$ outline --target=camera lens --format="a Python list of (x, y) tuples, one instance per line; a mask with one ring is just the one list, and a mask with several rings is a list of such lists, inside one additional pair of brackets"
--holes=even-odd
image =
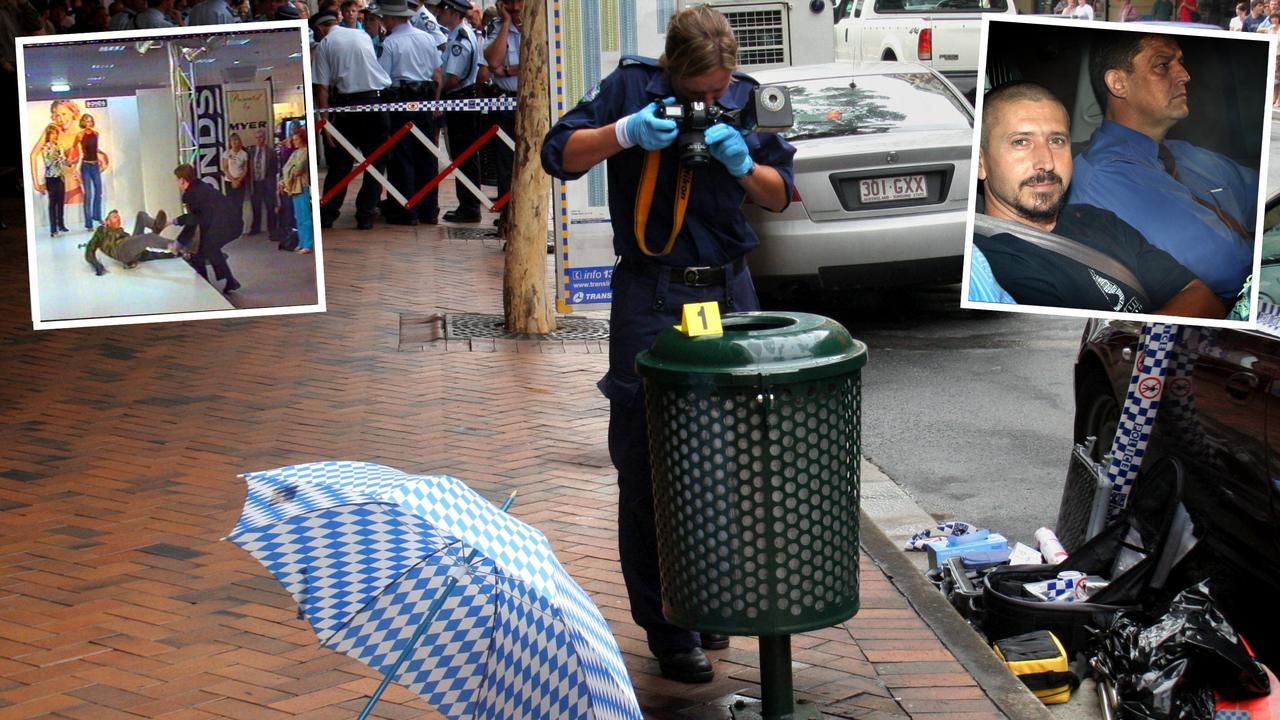
[(710, 160), (709, 150), (705, 140), (705, 132), (700, 129), (682, 131), (677, 140), (680, 153), (680, 163), (690, 169), (700, 168), (708, 164)]

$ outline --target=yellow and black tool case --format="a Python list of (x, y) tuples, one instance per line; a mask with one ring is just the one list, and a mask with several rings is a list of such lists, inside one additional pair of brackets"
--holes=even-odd
[(1077, 677), (1069, 668), (1069, 658), (1060, 641), (1052, 632), (1040, 630), (996, 641), (993, 646), (997, 655), (1033, 692), (1044, 704), (1059, 704), (1068, 702), (1072, 691), (1080, 683)]

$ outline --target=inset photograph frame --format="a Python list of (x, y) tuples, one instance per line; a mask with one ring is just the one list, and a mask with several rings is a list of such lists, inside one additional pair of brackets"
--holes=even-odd
[(1275, 36), (1191, 28), (1169, 23), (1102, 23), (1022, 16), (984, 17), (979, 60), (986, 91), (978, 93), (961, 305), (966, 308), (1244, 328), (1255, 327), (1276, 47)]
[(325, 311), (323, 254), (318, 235), (315, 142), (307, 30), (302, 20), (18, 39), (19, 111), (26, 197), (27, 237), (33, 327), (42, 329)]

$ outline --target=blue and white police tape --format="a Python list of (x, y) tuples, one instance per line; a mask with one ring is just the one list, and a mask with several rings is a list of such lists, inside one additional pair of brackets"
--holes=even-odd
[(504, 98), (481, 98), (428, 101), (404, 101), (332, 107), (315, 109), (319, 113), (363, 112), (397, 111), (412, 112), (435, 111), (475, 111), (514, 110), (518, 106), (514, 98), (502, 97)]
[(1280, 307), (1264, 300), (1259, 300), (1256, 317), (1258, 330), (1274, 335), (1280, 335)]
[(1085, 580), (1085, 573), (1077, 571), (1062, 571), (1054, 578), (1036, 582), (1024, 583), (1023, 588), (1033, 596), (1044, 601), (1071, 602), (1075, 600), (1075, 590), (1080, 581)]
[(1111, 485), (1108, 520), (1115, 519), (1124, 508), (1143, 461), (1164, 387), (1166, 372), (1177, 326), (1166, 323), (1149, 323), (1144, 325), (1138, 348), (1139, 355), (1132, 374), (1110, 455), (1111, 459), (1107, 472)]
[(908, 542), (905, 549), (923, 551), (927, 545), (933, 542), (945, 541), (947, 537), (964, 535), (976, 530), (976, 526), (969, 523), (958, 521), (948, 521), (937, 525), (933, 528), (923, 530), (914, 534)]

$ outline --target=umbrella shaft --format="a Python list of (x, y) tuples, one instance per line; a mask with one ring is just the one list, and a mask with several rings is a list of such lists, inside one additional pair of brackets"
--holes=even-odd
[(401, 667), (407, 660), (425, 633), (428, 626), (438, 613), (446, 600), (458, 584), (458, 577), (451, 577), (449, 583), (440, 594), (436, 597), (428, 611), (426, 616), (416, 629), (408, 644), (404, 649), (393, 667), (388, 671), (360, 714), (357, 720), (366, 720), (383, 693)]

